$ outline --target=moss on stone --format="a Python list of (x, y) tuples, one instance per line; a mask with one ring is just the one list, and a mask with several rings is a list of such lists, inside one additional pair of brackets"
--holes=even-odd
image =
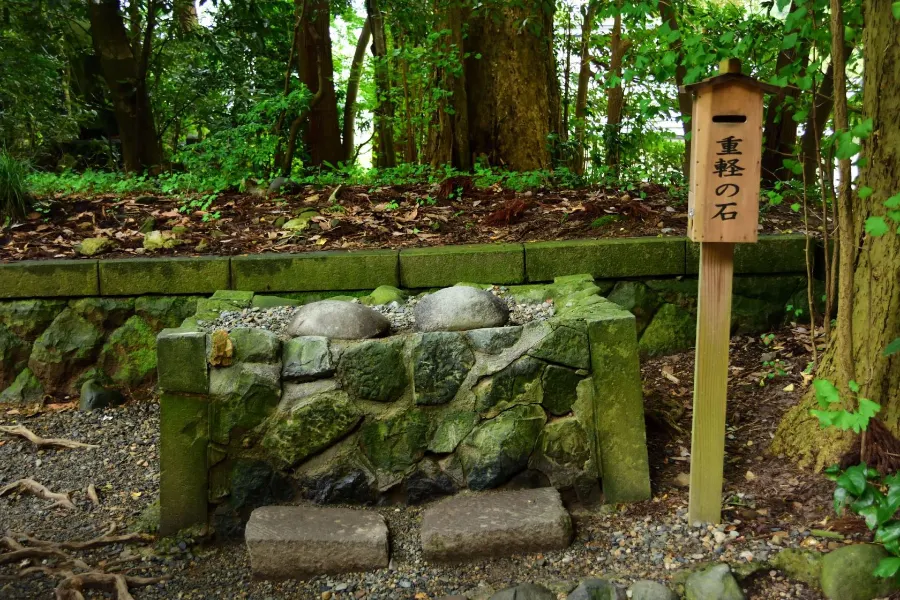
[(640, 338), (639, 348), (641, 357), (652, 357), (686, 351), (694, 346), (696, 335), (696, 318), (690, 313), (672, 304), (664, 304), (656, 313)]
[(234, 257), (231, 262), (233, 285), (235, 289), (263, 292), (327, 291), (332, 290), (370, 290), (382, 285), (398, 285), (397, 250), (374, 250), (353, 252), (313, 252), (297, 255), (262, 255)]
[(210, 293), (230, 287), (229, 264), (230, 259), (226, 257), (192, 257), (185, 258), (101, 260), (99, 266), (100, 292), (105, 296), (118, 296), (122, 295), (135, 296), (146, 294), (195, 294)]
[(541, 242), (525, 244), (527, 280), (533, 282), (550, 281), (559, 276), (587, 273), (597, 278), (612, 278), (685, 274), (685, 238), (629, 238), (608, 240), (585, 240), (558, 242)]
[(280, 361), (282, 344), (277, 335), (264, 329), (247, 327), (243, 328), (239, 327), (231, 330), (228, 334), (234, 346), (234, 361), (242, 362), (274, 363)]
[(412, 352), (412, 361), (415, 404), (424, 405), (445, 404), (453, 399), (475, 362), (474, 354), (467, 344), (463, 333), (435, 332), (418, 336), (418, 343)]
[(271, 415), (277, 406), (281, 397), (280, 368), (276, 365), (269, 365), (257, 363), (240, 363), (232, 367), (213, 369), (210, 374), (210, 394), (212, 401), (210, 408), (210, 437), (214, 442), (226, 444), (231, 440), (233, 435), (240, 435), (257, 427)]
[(361, 451), (376, 469), (391, 473), (403, 472), (410, 468), (423, 457), (429, 441), (431, 426), (426, 414), (422, 409), (412, 408), (385, 418), (366, 422), (361, 429), (359, 441)]
[(131, 298), (115, 298), (94, 297), (75, 300), (70, 302), (71, 309), (100, 328), (109, 331), (121, 326), (135, 312), (135, 300)]
[(199, 524), (205, 524), (207, 519), (207, 464), (206, 459), (208, 439), (208, 403), (204, 397), (175, 395), (163, 393), (160, 399), (160, 535), (171, 535), (185, 528)]
[(530, 467), (545, 474), (555, 488), (569, 488), (590, 468), (591, 454), (588, 438), (575, 416), (558, 419), (547, 423), (541, 432), (529, 463)]
[(382, 285), (373, 290), (371, 294), (360, 298), (360, 302), (366, 305), (372, 306), (385, 305), (395, 302), (401, 303), (405, 301), (409, 294), (393, 286), (387, 285)]
[(34, 343), (28, 367), (44, 384), (49, 392), (66, 389), (70, 379), (86, 366), (93, 362), (103, 338), (103, 332), (95, 325), (69, 308), (60, 313), (53, 322)]
[(124, 387), (133, 388), (149, 382), (156, 373), (157, 364), (156, 337), (154, 332), (144, 319), (138, 316), (133, 316), (109, 336), (100, 353), (98, 364), (112, 381)]
[(62, 300), (17, 300), (13, 301), (0, 302), (0, 324), (4, 325), (19, 338), (28, 341), (34, 341), (50, 324), (66, 306), (66, 302)]
[(195, 314), (198, 300), (197, 296), (141, 296), (136, 299), (134, 309), (136, 314), (140, 316), (157, 332), (163, 329), (177, 327), (187, 318)]
[(822, 554), (816, 551), (793, 548), (788, 548), (779, 552), (771, 561), (771, 566), (781, 571), (790, 578), (807, 584), (814, 588), (819, 588), (822, 568)]
[(391, 339), (389, 340), (371, 340), (357, 344), (349, 348), (343, 353), (337, 371), (337, 376), (346, 390), (355, 398), (380, 402), (389, 402), (399, 399), (408, 385), (408, 378), (403, 353), (403, 339)]
[(440, 454), (447, 454), (455, 451), (460, 442), (466, 438), (480, 420), (478, 413), (470, 411), (449, 411), (442, 414), (439, 418), (435, 432), (428, 446), (428, 451)]
[(42, 298), (95, 296), (100, 294), (97, 276), (97, 262), (92, 260), (34, 260), (0, 265), (0, 298)]
[(336, 391), (311, 396), (297, 403), (286, 413), (276, 413), (268, 421), (262, 441), (262, 446), (276, 457), (284, 466), (293, 467), (312, 455), (330, 446), (353, 430), (363, 416), (350, 400), (345, 392)]
[(403, 286), (407, 288), (450, 287), (460, 281), (502, 284), (513, 284), (525, 282), (523, 247), (519, 244), (480, 244), (476, 245), (448, 246), (402, 250), (399, 257), (401, 280)]
[[(734, 274), (793, 273), (806, 273), (806, 236), (801, 234), (780, 234), (778, 235), (761, 235), (756, 244), (738, 244), (735, 249), (734, 260)], [(688, 274), (698, 274), (700, 250), (699, 244), (688, 242), (687, 247), (686, 265)]]
[(541, 377), (544, 367), (543, 362), (528, 356), (523, 356), (492, 376), (479, 381), (473, 390), (475, 397), (475, 410), (487, 417), (493, 417), (511, 406), (522, 404), (539, 404), (542, 398)]
[(27, 367), (18, 374), (10, 387), (0, 393), (0, 404), (29, 405), (43, 403), (44, 389), (41, 383)]
[(554, 327), (553, 332), (528, 352), (528, 355), (553, 363), (570, 367), (576, 369), (590, 369), (590, 356), (587, 335), (583, 332), (557, 322)]
[(31, 351), (31, 344), (17, 336), (4, 325), (0, 323), (0, 391), (10, 384), (21, 370), (26, 367)]
[(578, 372), (568, 368), (555, 365), (547, 365), (544, 370), (542, 378), (543, 393), (542, 398), (542, 405), (552, 414), (558, 416), (564, 415), (570, 412), (576, 400), (576, 388), (583, 379), (583, 375)]

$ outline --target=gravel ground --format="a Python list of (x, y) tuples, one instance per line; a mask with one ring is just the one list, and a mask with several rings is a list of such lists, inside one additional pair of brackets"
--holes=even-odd
[[(391, 529), (392, 567), (371, 573), (316, 578), (305, 582), (254, 582), (246, 551), (241, 541), (218, 541), (203, 545), (111, 546), (79, 555), (92, 565), (107, 560), (123, 561), (134, 575), (173, 577), (169, 582), (132, 590), (135, 600), (249, 598), (256, 600), (432, 600), (458, 592), (474, 600), (484, 600), (493, 591), (522, 582), (539, 582), (563, 594), (583, 578), (597, 575), (626, 585), (642, 577), (669, 583), (680, 569), (709, 561), (727, 561), (734, 566), (765, 562), (786, 546), (828, 551), (847, 541), (864, 539), (859, 522), (835, 519), (830, 507), (831, 483), (758, 450), (765, 445), (782, 411), (802, 393), (781, 390), (790, 378), (762, 388), (748, 367), (746, 377), (732, 379), (729, 403), (729, 430), (727, 443), (725, 524), (715, 528), (695, 527), (685, 521), (687, 494), (684, 484), (691, 412), (680, 413), (676, 421), (682, 431), (664, 435), (656, 426), (649, 428), (654, 500), (633, 505), (592, 509), (571, 505), (577, 538), (566, 551), (478, 561), (462, 565), (436, 566), (423, 561), (418, 534), (423, 507), (378, 507)], [(98, 444), (99, 448), (36, 451), (29, 442), (16, 438), (0, 438), (0, 487), (20, 477), (32, 477), (55, 491), (71, 491), (77, 510), (48, 509), (49, 502), (15, 494), (0, 498), (0, 531), (11, 529), (51, 540), (83, 540), (102, 534), (112, 522), (126, 527), (154, 500), (158, 492), (158, 406), (151, 402), (130, 402), (124, 407), (92, 413), (53, 409), (31, 417), (0, 412), (0, 424), (22, 423), (38, 434)], [(689, 381), (693, 366), (689, 353), (645, 362), (642, 368), (649, 414), (659, 414), (659, 406), (690, 403), (689, 389), (676, 381)], [(821, 600), (821, 594), (764, 566), (742, 583), (750, 600), (789, 598)], [(41, 575), (18, 581), (14, 565), (0, 566), (0, 598), (12, 600), (51, 598), (54, 581)], [(758, 364), (762, 347), (756, 340), (734, 339), (732, 364)], [(93, 507), (83, 491), (90, 482), (100, 491), (101, 507)], [(838, 531), (827, 536), (812, 535), (811, 529), (824, 527)], [(796, 365), (805, 365), (805, 355), (795, 355)]]
[[(256, 327), (269, 330), (287, 340), (286, 330), (298, 309), (297, 307), (276, 307), (267, 309), (257, 308), (249, 308), (238, 311), (223, 311), (216, 321), (208, 322), (202, 321), (198, 324), (206, 331), (224, 330), (228, 331), (241, 327)], [(494, 286), (491, 291), (506, 303), (510, 311), (509, 325), (520, 325), (537, 320), (545, 320), (556, 314), (552, 299), (541, 303), (520, 302), (508, 294), (508, 288), (504, 286)], [(389, 319), (391, 323), (391, 334), (413, 331), (415, 327), (414, 309), (422, 297), (410, 297), (405, 303), (395, 302), (385, 305), (371, 307)], [(351, 301), (358, 304), (358, 298)]]

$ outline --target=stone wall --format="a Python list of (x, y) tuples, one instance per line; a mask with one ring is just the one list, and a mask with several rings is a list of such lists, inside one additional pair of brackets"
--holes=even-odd
[[(181, 328), (164, 330), (157, 339), (162, 409), (161, 493), (162, 527), (168, 532), (205, 520), (212, 509), (220, 529), (239, 523), (253, 507), (300, 495), (322, 503), (418, 502), (466, 488), (480, 490), (509, 485), (548, 485), (571, 490), (586, 499), (599, 497), (600, 488), (607, 502), (646, 500), (650, 493), (635, 321), (631, 314), (600, 296), (591, 276), (578, 276), (522, 291), (556, 300), (557, 314), (550, 319), (516, 326), (458, 332), (409, 333), (365, 341), (330, 340), (323, 337), (299, 337), (283, 341), (267, 330), (246, 328), (208, 334), (190, 320)], [(241, 300), (231, 292), (230, 302), (252, 303), (251, 292)]]

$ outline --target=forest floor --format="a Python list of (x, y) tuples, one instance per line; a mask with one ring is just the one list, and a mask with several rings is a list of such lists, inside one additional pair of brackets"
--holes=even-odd
[[(201, 544), (111, 545), (78, 554), (90, 564), (126, 570), (132, 575), (172, 577), (168, 582), (132, 589), (136, 600), (183, 598), (296, 598), (306, 600), (431, 600), (459, 592), (474, 600), (488, 597), (491, 591), (527, 581), (541, 583), (559, 591), (569, 589), (581, 578), (600, 575), (626, 585), (645, 577), (672, 584), (679, 571), (709, 561), (727, 560), (734, 568), (759, 567), (741, 582), (750, 599), (800, 598), (821, 599), (820, 593), (772, 568), (766, 563), (783, 547), (801, 547), (824, 551), (871, 537), (857, 517), (836, 518), (831, 507), (832, 484), (821, 475), (799, 470), (791, 463), (765, 451), (784, 412), (798, 401), (810, 379), (802, 373), (810, 359), (809, 336), (802, 326), (777, 330), (773, 339), (734, 337), (731, 349), (723, 524), (717, 528), (693, 527), (685, 520), (688, 496), (684, 480), (689, 470), (693, 352), (644, 361), (642, 371), (648, 426), (653, 500), (641, 503), (600, 509), (570, 505), (576, 527), (576, 541), (565, 551), (480, 561), (456, 566), (436, 566), (423, 561), (418, 533), (423, 507), (387, 506), (378, 508), (388, 521), (392, 543), (392, 567), (374, 573), (319, 577), (307, 582), (254, 582), (245, 546), (238, 540), (223, 540)], [(0, 486), (30, 476), (56, 491), (71, 491), (76, 510), (53, 509), (48, 501), (14, 493), (0, 498), (0, 531), (12, 530), (55, 541), (87, 539), (102, 534), (113, 522), (123, 529), (151, 504), (158, 492), (158, 405), (151, 401), (132, 401), (121, 408), (89, 413), (76, 411), (73, 404), (49, 406), (37, 414), (0, 413), (0, 425), (23, 424), (39, 435), (63, 437), (100, 445), (93, 449), (39, 450), (20, 438), (0, 438)], [(51, 598), (56, 579), (42, 574), (18, 577), (15, 563), (0, 566), (0, 597), (7, 599)], [(94, 505), (83, 490), (92, 482), (99, 493), (99, 506)], [(777, 361), (777, 373), (762, 364)]]
[[(498, 186), (482, 189), (472, 186), (470, 178), (456, 178), (444, 185), (302, 187), (282, 194), (222, 193), (207, 210), (191, 207), (189, 198), (127, 194), (77, 195), (41, 198), (38, 212), (31, 213), (26, 221), (0, 231), (0, 261), (79, 257), (74, 247), (85, 238), (107, 237), (113, 244), (103, 257), (221, 255), (347, 249), (405, 248), (455, 244), (539, 241), (597, 238), (686, 235), (687, 201), (665, 186), (644, 184), (632, 191), (605, 188), (545, 189), (520, 193)], [(804, 232), (802, 213), (794, 213), (787, 204), (761, 207), (760, 233)], [(178, 228), (178, 245), (169, 249), (145, 250), (142, 226), (166, 232)], [(286, 221), (313, 210), (308, 229), (290, 232), (282, 227)], [(820, 222), (818, 214), (811, 217), (810, 226), (814, 231)]]

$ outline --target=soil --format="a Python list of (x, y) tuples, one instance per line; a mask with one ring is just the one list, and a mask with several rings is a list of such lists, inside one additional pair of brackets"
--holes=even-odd
[[(208, 211), (180, 212), (184, 198), (130, 194), (86, 197), (75, 195), (41, 199), (40, 212), (31, 213), (26, 221), (0, 231), (0, 263), (23, 259), (78, 258), (75, 246), (84, 238), (107, 237), (115, 243), (102, 257), (228, 255), (346, 249), (407, 248), (454, 244), (540, 241), (597, 238), (686, 235), (687, 201), (664, 186), (644, 184), (637, 190), (628, 191), (605, 188), (545, 189), (520, 193), (497, 186), (478, 190), (467, 180), (453, 186), (408, 185), (370, 188), (359, 186), (324, 188), (306, 186), (286, 195), (222, 193)], [(762, 207), (759, 231), (769, 234), (804, 231), (802, 216), (783, 205)], [(145, 251), (140, 229), (148, 219), (155, 219), (155, 229), (165, 231), (177, 227), (185, 228), (175, 249)], [(320, 212), (303, 233), (282, 230), (282, 223), (310, 209)]]
[[(782, 414), (800, 399), (811, 379), (802, 372), (810, 361), (809, 333), (800, 325), (777, 330), (772, 338), (732, 338), (727, 429), (723, 524), (716, 529), (686, 523), (687, 493), (683, 479), (689, 471), (693, 352), (643, 361), (642, 372), (648, 428), (653, 499), (644, 503), (600, 508), (569, 504), (576, 524), (576, 540), (567, 551), (480, 561), (454, 566), (430, 565), (423, 559), (417, 533), (423, 507), (387, 506), (378, 508), (391, 528), (392, 566), (374, 573), (321, 577), (305, 582), (254, 582), (245, 548), (238, 540), (125, 549), (120, 544), (82, 555), (90, 562), (122, 558), (133, 575), (172, 575), (171, 582), (132, 590), (136, 600), (171, 598), (281, 598), (349, 600), (433, 600), (455, 592), (486, 599), (491, 591), (531, 580), (563, 592), (587, 576), (603, 576), (624, 585), (646, 577), (670, 584), (677, 571), (709, 561), (763, 565), (741, 583), (750, 599), (798, 598), (820, 600), (821, 593), (764, 565), (784, 546), (828, 551), (846, 543), (872, 539), (861, 520), (854, 517), (836, 517), (831, 508), (833, 484), (817, 473), (798, 470), (791, 462), (765, 452)], [(150, 500), (158, 483), (157, 440), (158, 410), (135, 400), (123, 407), (86, 415), (73, 410), (48, 410), (29, 417), (14, 413), (0, 414), (0, 424), (23, 423), (38, 434), (64, 436), (100, 444), (100, 449), (36, 451), (21, 439), (0, 439), (0, 487), (14, 478), (32, 476), (55, 491), (72, 489), (78, 512), (47, 508), (48, 502), (25, 496), (0, 497), (0, 529), (25, 530), (37, 537), (56, 540), (83, 539), (99, 534), (110, 521), (130, 521)], [(0, 566), (0, 597), (12, 599), (52, 597), (52, 580), (41, 574), (18, 580), (15, 565)], [(81, 490), (93, 480), (102, 491), (100, 508), (92, 508)], [(777, 369), (762, 365), (774, 361)]]

